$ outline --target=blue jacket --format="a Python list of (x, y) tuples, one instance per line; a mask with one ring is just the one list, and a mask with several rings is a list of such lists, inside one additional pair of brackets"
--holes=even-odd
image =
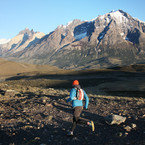
[[(83, 100), (75, 100), (73, 99), (77, 96), (76, 95), (77, 92), (75, 88), (72, 88), (70, 92), (70, 97), (71, 98), (67, 99), (67, 102), (71, 102), (72, 100), (72, 107), (81, 106), (83, 106)], [(83, 89), (85, 101), (85, 109), (89, 108), (88, 107), (89, 101), (89, 99), (85, 91)]]

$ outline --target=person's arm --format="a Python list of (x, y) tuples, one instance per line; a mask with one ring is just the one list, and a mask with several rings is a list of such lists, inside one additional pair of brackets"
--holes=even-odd
[(73, 89), (71, 89), (70, 93), (70, 97), (65, 101), (67, 102), (71, 102), (74, 98), (76, 95), (76, 91), (73, 87)]
[(89, 99), (85, 91), (83, 89), (84, 93), (85, 103), (85, 109), (89, 108), (88, 107), (89, 101)]

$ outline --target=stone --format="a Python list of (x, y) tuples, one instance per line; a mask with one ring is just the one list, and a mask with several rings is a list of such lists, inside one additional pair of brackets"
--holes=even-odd
[(123, 134), (122, 132), (118, 132), (116, 135), (120, 137), (124, 135)]
[(129, 126), (126, 126), (124, 129), (128, 132), (129, 132), (133, 129)]
[(124, 132), (126, 133), (123, 135), (128, 136), (128, 132)]
[(136, 124), (132, 123), (131, 126), (132, 129), (134, 129), (138, 126)]
[(53, 108), (53, 105), (51, 104), (46, 103), (46, 106), (52, 108)]
[(49, 115), (51, 116), (48, 116), (48, 121), (51, 121), (53, 117), (54, 116)]
[(45, 104), (47, 101), (47, 99), (46, 98), (42, 98), (42, 102)]
[(57, 106), (59, 104), (56, 102), (54, 102), (54, 105)]
[(4, 95), (7, 96), (14, 97), (16, 95), (16, 91), (14, 90), (6, 90)]
[(126, 117), (124, 117), (119, 115), (111, 114), (113, 115), (109, 115), (104, 118), (106, 123), (110, 125), (117, 124), (118, 125), (125, 122), (126, 121)]
[(40, 140), (40, 137), (35, 137), (35, 140)]

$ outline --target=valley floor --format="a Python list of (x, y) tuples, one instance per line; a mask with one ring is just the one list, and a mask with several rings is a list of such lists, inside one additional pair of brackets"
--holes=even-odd
[[(98, 145), (145, 145), (145, 72), (145, 68), (143, 64), (138, 66), (133, 66), (125, 68), (119, 68), (103, 70), (66, 71), (66, 70), (46, 72), (46, 70), (40, 71), (34, 71), (19, 73), (2, 78), (3, 79), (0, 83), (0, 145), (73, 145), (85, 145), (89, 144), (93, 145), (97, 144)], [(95, 122), (95, 130), (93, 133), (90, 127), (78, 125), (76, 129), (73, 137), (69, 137), (66, 135), (72, 124), (72, 111), (71, 104), (66, 102), (67, 97), (69, 96), (69, 92), (71, 88), (71, 84), (74, 79), (80, 80), (80, 84), (87, 93), (90, 101), (88, 110), (83, 110), (82, 117)], [(119, 125), (108, 125), (103, 118), (111, 114), (115, 114), (127, 117), (126, 122)]]
[[(78, 125), (75, 131), (75, 135), (73, 137), (69, 137), (66, 135), (67, 131), (71, 128), (72, 118), (72, 109), (70, 103), (66, 104), (66, 99), (69, 95), (69, 89), (62, 89), (46, 88), (26, 86), (18, 86), (4, 82), (0, 84), (1, 91), (0, 94), (0, 144), (5, 145), (45, 145), (43, 144), (52, 145), (84, 145), (88, 144), (95, 145), (125, 145), (144, 145), (145, 143), (145, 98), (141, 97), (129, 97), (109, 96), (91, 93), (87, 87), (85, 89), (88, 94), (90, 101), (88, 110), (83, 110), (82, 117), (95, 122), (95, 130), (93, 133), (90, 128), (86, 126), (82, 126)], [(106, 116), (112, 114), (112, 113), (127, 117), (126, 122), (120, 125), (109, 125), (105, 123), (104, 118)], [(130, 130), (124, 129), (128, 126), (132, 126), (135, 123), (136, 127)]]

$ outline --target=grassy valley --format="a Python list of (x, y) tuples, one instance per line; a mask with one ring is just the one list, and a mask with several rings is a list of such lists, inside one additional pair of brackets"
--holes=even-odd
[(47, 72), (51, 73), (49, 72), (54, 71), (60, 70), (58, 68), (46, 65), (36, 65), (23, 63), (19, 63), (12, 61), (8, 61), (4, 59), (0, 59), (0, 78), (7, 78), (13, 76), (18, 75), (22, 73), (24, 74), (25, 73), (30, 73), (31, 75), (34, 74), (41, 72)]

